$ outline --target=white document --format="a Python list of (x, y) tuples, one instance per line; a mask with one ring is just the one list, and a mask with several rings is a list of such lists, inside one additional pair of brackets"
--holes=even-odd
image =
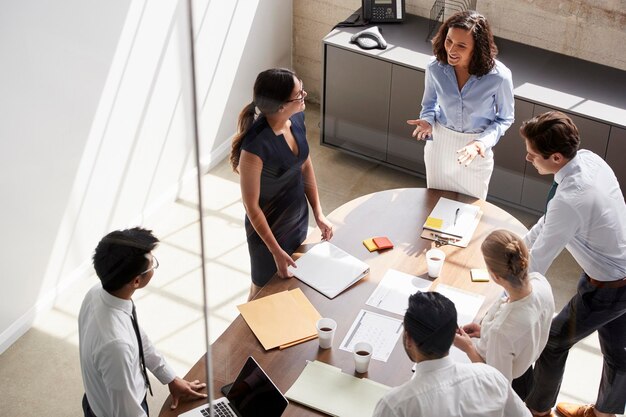
[(378, 308), (400, 315), (404, 315), (408, 307), (408, 299), (410, 295), (414, 294), (418, 291), (428, 291), (431, 285), (431, 281), (392, 269), (389, 269), (375, 290), (365, 304)]
[(480, 207), (467, 204), (441, 197), (438, 201), (424, 225), (424, 229), (430, 230), (461, 239), (470, 239), (480, 219)]
[(343, 291), (367, 275), (369, 271), (369, 265), (344, 251), (326, 240), (316, 245), (312, 248), (296, 261), (297, 268), (289, 267), (289, 271), (297, 278), (321, 293), (331, 299), (335, 297)]
[(317, 361), (308, 363), (298, 378), (285, 394), (288, 399), (302, 404), (332, 416), (345, 417), (363, 417), (372, 415), (376, 405), (382, 396), (389, 391), (389, 387), (366, 378), (359, 378), (343, 373), (340, 369), (322, 362)]
[[(439, 284), (435, 290), (450, 299), (455, 305), (457, 312), (457, 325), (461, 327), (473, 321), (485, 300), (484, 296), (459, 289), (443, 284)], [(453, 345), (450, 350), (449, 356), (457, 362), (467, 363), (471, 362), (466, 353), (457, 348)]]
[(473, 321), (485, 300), (485, 297), (479, 294), (466, 291), (443, 284), (439, 284), (436, 288), (436, 291), (450, 299), (455, 305), (457, 312), (457, 324), (461, 327), (472, 322)]
[(375, 313), (361, 309), (356, 318), (341, 344), (340, 349), (351, 352), (354, 352), (354, 345), (359, 342), (367, 342), (371, 344), (373, 348), (372, 358), (386, 363), (403, 331), (403, 321), (395, 318)]

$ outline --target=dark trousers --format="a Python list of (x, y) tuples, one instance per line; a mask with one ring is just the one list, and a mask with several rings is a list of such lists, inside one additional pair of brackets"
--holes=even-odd
[[(87, 399), (86, 394), (84, 394), (82, 401), (82, 406), (84, 414), (84, 417), (96, 417), (96, 416), (91, 409)], [(149, 411), (146, 397), (144, 397), (144, 399), (141, 405), (144, 410), (145, 411), (147, 416), (149, 416)]]
[(532, 388), (533, 384), (533, 370), (532, 364), (524, 374), (517, 378), (513, 379), (512, 384), (513, 389), (523, 402), (525, 401), (529, 394)]
[(578, 284), (577, 293), (556, 317), (552, 321), (549, 338), (546, 347), (535, 364), (533, 375), (533, 387), (526, 401), (527, 405), (534, 410), (543, 411), (549, 410), (555, 405), (562, 380), (566, 361), (570, 348), (579, 341), (597, 330), (604, 361), (603, 365), (601, 381), (595, 406), (598, 411), (606, 413), (623, 414), (626, 406), (626, 287), (612, 288), (594, 286), (587, 280), (587, 276), (584, 272)]

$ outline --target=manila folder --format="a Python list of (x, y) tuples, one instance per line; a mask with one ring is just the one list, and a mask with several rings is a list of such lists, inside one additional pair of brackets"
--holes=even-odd
[(277, 347), (287, 347), (293, 345), (295, 341), (302, 342), (317, 337), (316, 322), (321, 316), (299, 288), (293, 290), (280, 292), (237, 306), (242, 316), (262, 345), (267, 350)]

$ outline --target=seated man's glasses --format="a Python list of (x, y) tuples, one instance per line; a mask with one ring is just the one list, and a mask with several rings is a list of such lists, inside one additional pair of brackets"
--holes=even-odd
[(151, 271), (156, 269), (159, 267), (159, 263), (156, 257), (152, 256), (152, 262), (151, 267), (150, 267), (146, 270), (139, 275), (144, 275)]

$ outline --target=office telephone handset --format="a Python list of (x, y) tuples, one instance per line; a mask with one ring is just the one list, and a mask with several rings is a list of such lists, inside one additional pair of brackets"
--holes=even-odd
[(350, 42), (357, 44), (360, 48), (365, 49), (387, 49), (387, 44), (382, 36), (380, 28), (376, 26), (373, 26), (355, 34), (351, 36)]
[(405, 12), (405, 4), (404, 0), (362, 0), (362, 6), (363, 20), (366, 22), (376, 23), (381, 22), (389, 23), (394, 22), (399, 22), (403, 21)]

